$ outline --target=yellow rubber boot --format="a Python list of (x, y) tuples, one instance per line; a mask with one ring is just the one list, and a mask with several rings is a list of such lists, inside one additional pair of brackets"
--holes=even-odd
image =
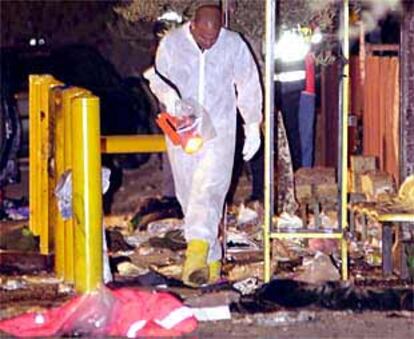
[(194, 239), (196, 240), (190, 240), (187, 245), (186, 255), (186, 259), (184, 264), (183, 271), (182, 279), (185, 284), (190, 286), (197, 287), (208, 282), (209, 276), (209, 271), (207, 263), (208, 248), (209, 248), (208, 242), (204, 240)]
[(209, 266), (209, 283), (212, 284), (213, 284), (219, 281), (221, 277), (221, 261), (217, 260), (217, 261), (210, 262), (208, 266)]

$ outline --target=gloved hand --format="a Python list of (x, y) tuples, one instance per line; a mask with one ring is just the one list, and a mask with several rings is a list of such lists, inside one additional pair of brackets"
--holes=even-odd
[(260, 124), (258, 123), (250, 123), (252, 124), (244, 125), (245, 136), (245, 140), (243, 150), (242, 152), (243, 156), (244, 161), (248, 161), (255, 155), (259, 148), (261, 143), (260, 134)]

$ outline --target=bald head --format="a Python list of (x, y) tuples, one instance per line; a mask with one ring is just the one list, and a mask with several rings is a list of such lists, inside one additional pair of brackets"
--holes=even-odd
[(212, 47), (217, 40), (222, 24), (222, 16), (220, 8), (218, 6), (210, 5), (206, 5), (198, 8), (195, 13), (195, 16), (190, 26), (191, 32), (195, 40), (201, 49), (208, 49)]

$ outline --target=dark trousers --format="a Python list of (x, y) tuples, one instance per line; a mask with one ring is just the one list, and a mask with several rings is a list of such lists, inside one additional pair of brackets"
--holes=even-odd
[(277, 107), (281, 110), (286, 131), (292, 159), (292, 163), (294, 171), (301, 167), (302, 162), (301, 146), (299, 124), (299, 105), (301, 93), (304, 87), (304, 79), (299, 81), (294, 81), (290, 82), (278, 83), (276, 87), (277, 91), (276, 93)]
[[(264, 193), (264, 139), (262, 134), (261, 137), (261, 145), (258, 151), (248, 163), (249, 168), (252, 180), (251, 194), (248, 200), (258, 200), (263, 201)], [(232, 203), (245, 163), (242, 156), (242, 151), (244, 144), (245, 136), (244, 138), (243, 121), (238, 113), (237, 120), (237, 124), (236, 143), (234, 163), (230, 187), (226, 199), (226, 203)]]

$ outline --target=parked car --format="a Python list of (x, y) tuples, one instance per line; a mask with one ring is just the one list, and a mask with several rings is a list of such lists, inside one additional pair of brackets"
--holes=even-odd
[[(0, 185), (16, 180), (16, 160), (18, 156), (26, 157), (28, 153), (28, 80), (29, 74), (50, 74), (67, 85), (79, 86), (88, 89), (100, 98), (101, 116), (101, 135), (128, 134), (146, 134), (151, 133), (151, 103), (146, 90), (144, 80), (140, 77), (124, 79), (119, 75), (112, 64), (108, 61), (94, 48), (84, 45), (71, 45), (52, 49), (42, 47), (22, 49), (12, 48), (3, 48), (0, 52), (1, 68), (0, 143)], [(115, 156), (122, 165), (136, 167), (148, 160), (148, 154), (140, 154), (131, 156)], [(113, 156), (105, 156), (102, 161), (112, 163)]]

